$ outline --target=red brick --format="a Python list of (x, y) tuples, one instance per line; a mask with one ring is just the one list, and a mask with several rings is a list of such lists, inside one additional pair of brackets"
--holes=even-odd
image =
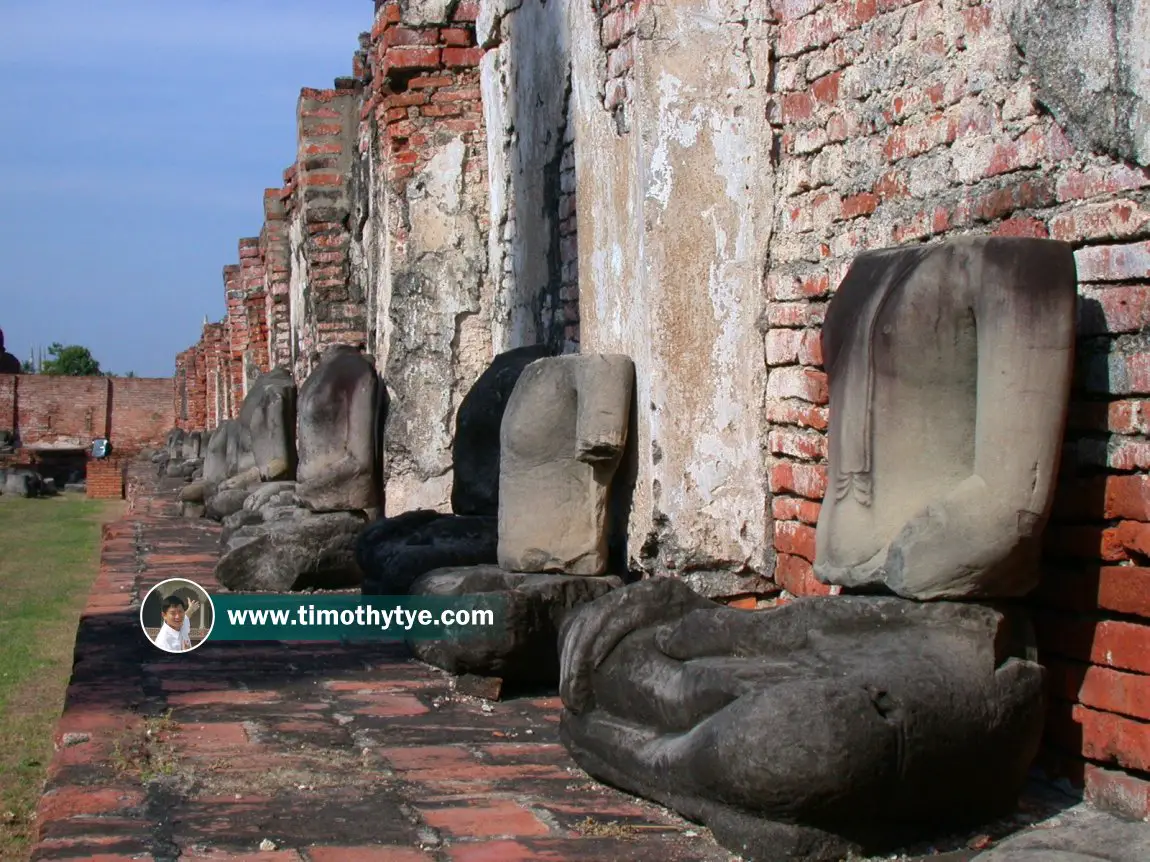
[(772, 501), (772, 517), (777, 521), (798, 521), (812, 525), (816, 525), (821, 507), (818, 502), (790, 497), (775, 497)]
[(439, 30), (435, 28), (423, 29), (413, 29), (406, 27), (398, 26), (389, 28), (384, 35), (382, 42), (385, 47), (402, 46), (433, 46), (439, 43)]
[(816, 547), (814, 528), (806, 524), (790, 521), (784, 521), (775, 523), (775, 546), (780, 552), (800, 557), (814, 563)]
[(527, 809), (513, 802), (500, 800), (483, 803), (474, 803), (464, 807), (431, 809), (427, 808), (420, 809), (423, 819), (431, 826), (459, 837), (535, 836), (549, 834), (549, 828)]
[(827, 408), (802, 402), (790, 401), (769, 401), (763, 414), (769, 422), (815, 428), (824, 431), (828, 426)]
[(521, 843), (512, 841), (491, 841), (465, 844), (450, 847), (449, 852), (451, 862), (542, 862), (564, 857), (548, 852), (538, 853)]
[(1059, 614), (1035, 613), (1035, 624), (1040, 648), (1050, 653), (1099, 665), (1146, 674), (1150, 672), (1150, 625), (1113, 620), (1090, 621)]
[(839, 84), (841, 77), (841, 73), (837, 71), (823, 76), (811, 83), (810, 90), (816, 100), (823, 103), (835, 102), (838, 98)]
[(1116, 475), (1105, 478), (1104, 518), (1129, 519), (1139, 521), (1150, 521), (1150, 475)]
[(1050, 231), (1052, 238), (1070, 242), (1101, 238), (1120, 239), (1136, 234), (1150, 221), (1150, 215), (1135, 202), (1126, 200), (1115, 200), (1083, 207), (1058, 215), (1051, 220)]
[(441, 30), (441, 38), (444, 44), (452, 46), (469, 46), (475, 41), (471, 31), (461, 28), (445, 28)]
[(816, 431), (801, 431), (797, 429), (784, 428), (768, 431), (767, 448), (772, 454), (789, 456), (805, 460), (815, 460), (824, 459), (827, 454), (827, 438), (822, 434)]
[(769, 473), (769, 485), (772, 493), (793, 493), (810, 499), (821, 500), (825, 494), (827, 485), (826, 468), (822, 466), (784, 462), (771, 467)]
[(1076, 250), (1075, 256), (1078, 272), (1079, 282), (1096, 282), (1142, 280), (1150, 279), (1150, 240), (1126, 245), (1090, 246)]
[(1124, 673), (1110, 668), (1054, 660), (1046, 663), (1051, 675), (1052, 691), (1061, 698), (1098, 710), (1115, 713), (1150, 721), (1150, 676), (1139, 674)]
[(76, 786), (65, 786), (50, 791), (41, 798), (37, 810), (37, 819), (41, 824), (81, 816), (103, 815), (140, 807), (144, 802), (144, 794), (138, 790)]
[(867, 192), (851, 196), (843, 199), (841, 209), (841, 218), (849, 219), (872, 214), (877, 208), (880, 202), (880, 197), (876, 194)]
[(1102, 166), (1091, 166), (1081, 170), (1068, 171), (1059, 180), (1056, 187), (1059, 202), (1084, 199), (1143, 188), (1150, 185), (1150, 169), (1135, 167), (1121, 164)]
[(372, 705), (354, 711), (359, 715), (389, 717), (411, 716), (425, 714), (430, 710), (413, 695), (407, 694), (378, 695), (372, 699)]
[(446, 47), (442, 49), (442, 63), (448, 67), (469, 67), (479, 65), (484, 53), (484, 49), (479, 47), (468, 48)]
[(811, 96), (804, 92), (783, 94), (782, 110), (783, 122), (792, 123), (812, 117), (814, 104)]
[(307, 850), (310, 862), (434, 862), (434, 857), (419, 850), (409, 848), (380, 846), (310, 846)]
[(1150, 820), (1150, 781), (1114, 770), (1108, 769), (1092, 764), (1087, 764), (1085, 768), (1085, 794), (1087, 801), (1101, 808), (1140, 820)]
[(479, 12), (479, 3), (474, 0), (462, 0), (456, 7), (452, 17), (453, 22), (473, 22), (477, 20)]
[(476, 765), (479, 761), (467, 750), (458, 746), (444, 745), (440, 746), (417, 746), (397, 748), (385, 748), (380, 750), (379, 754), (388, 760), (394, 768), (401, 770), (416, 770), (437, 769), (461, 765)]
[(992, 232), (995, 236), (1046, 238), (1050, 235), (1047, 228), (1043, 221), (1030, 217), (1016, 217), (1007, 219), (999, 224)]
[[(1069, 720), (1076, 725), (1081, 736), (1081, 754), (1092, 760), (1116, 763), (1122, 767), (1145, 771), (1150, 769), (1150, 734), (1145, 723), (1088, 708), (1080, 705), (1075, 705), (1069, 709)], [(1066, 720), (1061, 709), (1057, 706), (1050, 711), (1057, 731), (1057, 722)], [(1074, 730), (1064, 732), (1072, 737)]]
[(387, 49), (384, 55), (384, 71), (393, 68), (413, 69), (428, 68), (437, 68), (440, 63), (440, 49), (435, 47), (401, 47)]
[(1136, 521), (1122, 521), (1117, 527), (1114, 532), (1115, 539), (1125, 552), (1131, 552), (1145, 556), (1150, 555), (1150, 524)]
[(809, 561), (801, 557), (783, 553), (779, 553), (777, 558), (774, 579), (780, 587), (795, 596), (826, 595), (830, 594), (830, 587), (822, 584), (815, 578), (812, 567)]
[(450, 77), (442, 75), (424, 75), (412, 79), (408, 83), (409, 89), (414, 89), (451, 86), (455, 83), (454, 79)]

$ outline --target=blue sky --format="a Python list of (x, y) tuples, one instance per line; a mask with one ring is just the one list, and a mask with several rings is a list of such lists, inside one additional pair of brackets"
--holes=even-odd
[(8, 350), (24, 360), (31, 349), (57, 342), (87, 345), (104, 370), (141, 376), (171, 376), (176, 353), (197, 342), (205, 315), (216, 321), (224, 315), (222, 266), (236, 261), (238, 238), (257, 235), (262, 224), (262, 190), (280, 185), (282, 170), (295, 159), (295, 106), (300, 87), (329, 87), (335, 77), (349, 75), (359, 32), (370, 29), (374, 3), (365, 0), (0, 0), (0, 129), (0, 323)]

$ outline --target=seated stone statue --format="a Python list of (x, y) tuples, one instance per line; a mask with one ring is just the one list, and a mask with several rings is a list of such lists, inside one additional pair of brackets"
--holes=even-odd
[(329, 348), (300, 388), (298, 400), (298, 496), (302, 505), (314, 511), (364, 511), (373, 513), (381, 506), (383, 457), (382, 439), (387, 403), (386, 391), (376, 369), (355, 346), (336, 345)]
[(529, 366), (515, 388), (501, 428), (502, 452), (499, 517), (499, 564), (506, 570), (524, 572), (560, 572), (576, 575), (600, 575), (607, 570), (609, 489), (625, 447), (635, 368), (627, 355), (577, 355), (559, 357)]
[[(252, 385), (241, 409), (240, 424), (250, 432), (254, 466), (229, 482), (245, 481), (241, 505), (225, 518), (221, 539), (222, 554), (214, 574), (223, 587), (234, 590), (281, 591), (359, 587), (364, 576), (355, 559), (355, 542), (368, 516), (380, 501), (381, 452), (380, 437), (386, 410), (385, 388), (373, 365), (357, 349), (340, 345), (328, 349), (300, 388), (298, 403), (298, 469), (296, 451), (296, 389), (289, 373), (279, 368), (260, 376)], [(291, 480), (298, 470), (299, 482)]]
[(4, 344), (4, 335), (2, 330), (0, 330), (0, 374), (20, 374), (22, 371), (22, 365), (19, 359), (14, 355), (6, 351)]
[(707, 824), (722, 844), (752, 861), (831, 860), (886, 851), (912, 838), (1006, 813), (1013, 807), (1040, 739), (1043, 719), (1043, 670), (1033, 659), (1026, 619), (990, 605), (914, 599), (1013, 596), (1033, 585), (1032, 550), (1050, 509), (1070, 388), (1076, 298), (1074, 260), (1068, 245), (1044, 240), (986, 238), (861, 254), (831, 301), (823, 334), (831, 397), (830, 483), (818, 526), (817, 572), (827, 581), (899, 595), (802, 598), (778, 608), (751, 612), (717, 606), (671, 578), (656, 578), (616, 590), (569, 616), (561, 636), (561, 738), (579, 764), (599, 779), (658, 801)]
[(520, 377), (527, 365), (550, 354), (546, 346), (536, 345), (512, 349), (496, 356), (464, 397), (457, 414), (453, 443), (452, 514), (420, 509), (375, 521), (361, 533), (356, 557), (365, 574), (363, 587), (364, 595), (405, 595), (417, 577), (442, 566), (468, 566), (496, 562), (500, 464), (500, 430), (507, 404)]
[(610, 517), (611, 486), (625, 449), (635, 372), (629, 357), (618, 355), (580, 355), (540, 359), (527, 366), (517, 381), (502, 419), (498, 509), (498, 559), (501, 566), (443, 567), (421, 576), (411, 587), (411, 594), (445, 596), (482, 594), (496, 599), (498, 625), (481, 633), (467, 631), (457, 638), (410, 642), (416, 656), (453, 673), (481, 674), (519, 683), (554, 683), (558, 676), (557, 638), (562, 622), (571, 610), (622, 585), (618, 576), (607, 576)]
[(290, 372), (278, 368), (260, 375), (252, 384), (242, 403), (238, 420), (251, 451), (251, 465), (246, 469), (232, 475), (220, 485), (225, 490), (251, 488), (262, 482), (292, 480), (294, 476), (297, 461), (295, 441), (296, 409), (296, 387)]

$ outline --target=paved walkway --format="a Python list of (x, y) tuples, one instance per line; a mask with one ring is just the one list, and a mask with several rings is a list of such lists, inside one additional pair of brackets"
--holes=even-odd
[[(215, 592), (212, 571), (218, 548), (218, 525), (179, 518), (174, 501), (179, 482), (157, 479), (149, 464), (132, 465), (129, 515), (105, 528), (100, 571), (79, 626), (74, 673), (56, 735), (56, 751), (38, 813), (40, 832), (32, 860), (252, 860), (256, 862), (521, 862), (529, 860), (653, 860), (657, 862), (717, 862), (737, 859), (716, 844), (706, 830), (656, 806), (604, 787), (578, 770), (556, 739), (560, 702), (554, 697), (514, 699), (494, 704), (456, 693), (449, 676), (407, 658), (401, 646), (209, 641), (187, 657), (164, 654), (146, 641), (139, 627), (139, 603), (152, 585), (171, 577), (188, 577)], [(1050, 806), (1024, 799), (1018, 815), (972, 836), (959, 836), (918, 851), (934, 862), (965, 862), (1005, 835), (1050, 816)]]
[(558, 698), (520, 699), (492, 704), (453, 693), (450, 676), (408, 659), (401, 648), (376, 644), (208, 642), (187, 656), (167, 656), (145, 641), (138, 623), (138, 603), (152, 585), (172, 576), (189, 577), (212, 591), (219, 527), (177, 517), (174, 482), (150, 478), (151, 465), (133, 465), (133, 512), (105, 529), (100, 572), (79, 627), (74, 675), (56, 737), (57, 750), (38, 811), (41, 833), (32, 859), (280, 860), (426, 862), (516, 862), (520, 860), (653, 860), (679, 862), (731, 859), (703, 829), (651, 805), (598, 785), (577, 769), (557, 741)]

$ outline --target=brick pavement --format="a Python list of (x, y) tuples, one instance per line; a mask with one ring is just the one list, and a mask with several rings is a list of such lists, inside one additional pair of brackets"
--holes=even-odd
[[(525, 696), (492, 704), (455, 692), (451, 676), (410, 659), (401, 645), (209, 641), (186, 657), (162, 653), (145, 640), (139, 626), (139, 603), (154, 584), (171, 577), (188, 577), (214, 593), (219, 526), (180, 518), (174, 500), (180, 481), (155, 478), (153, 465), (137, 463), (129, 468), (129, 515), (104, 528), (100, 569), (78, 628), (73, 676), (55, 736), (56, 749), (37, 814), (39, 834), (31, 860), (251, 860), (257, 862), (528, 862), (532, 860), (616, 860), (620, 862), (726, 862), (738, 859), (717, 845), (706, 830), (662, 808), (598, 784), (576, 767), (557, 740), (558, 698)], [(1017, 816), (915, 851), (926, 856), (881, 856), (913, 862), (966, 862), (984, 847), (1069, 805), (1070, 801), (1024, 799)]]
[(451, 862), (517, 862), (521, 860), (658, 860), (662, 862), (709, 862), (733, 858), (701, 828), (655, 806), (601, 786), (577, 769), (557, 740), (558, 698), (520, 698), (492, 704), (455, 693), (449, 676), (407, 658), (401, 647), (378, 644), (208, 642), (187, 656), (169, 656), (146, 642), (138, 624), (139, 602), (152, 585), (172, 576), (189, 577), (212, 591), (219, 527), (178, 517), (173, 499), (177, 483), (153, 478), (151, 464), (131, 467), (132, 506), (126, 518), (105, 527), (100, 570), (78, 629), (74, 674), (56, 733), (56, 751), (38, 810), (39, 839), (32, 860), (205, 860)]

